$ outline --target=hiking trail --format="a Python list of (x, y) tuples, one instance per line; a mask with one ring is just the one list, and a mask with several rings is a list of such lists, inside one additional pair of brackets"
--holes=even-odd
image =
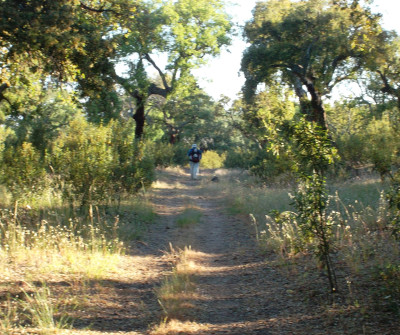
[[(142, 240), (137, 243), (126, 259), (121, 272), (108, 282), (102, 283), (103, 293), (100, 289), (95, 292), (100, 298), (95, 315), (90, 310), (91, 319), (80, 321), (74, 326), (90, 326), (90, 334), (139, 334), (146, 335), (169, 334), (233, 334), (261, 334), (265, 335), (288, 334), (327, 334), (326, 327), (333, 329), (329, 334), (343, 334), (343, 328), (336, 331), (336, 326), (316, 308), (304, 307), (304, 292), (299, 291), (299, 283), (293, 280), (298, 274), (292, 275), (288, 269), (270, 265), (267, 256), (262, 254), (257, 245), (253, 228), (246, 218), (241, 218), (229, 213), (222, 192), (209, 192), (215, 170), (201, 170), (201, 180), (190, 180), (189, 172), (175, 169), (161, 170), (156, 182), (148, 195), (158, 216), (157, 222), (149, 226)], [(177, 297), (180, 302), (180, 307), (176, 315), (166, 317), (156, 293), (165, 279), (172, 275), (177, 255), (169, 251), (186, 250), (186, 262), (191, 266), (191, 282), (193, 290), (190, 295)], [(201, 214), (197, 222), (184, 225), (178, 224), (179, 219), (189, 207)]]

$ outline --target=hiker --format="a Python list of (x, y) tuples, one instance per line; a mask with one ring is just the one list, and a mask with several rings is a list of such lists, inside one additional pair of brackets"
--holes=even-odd
[(191, 148), (188, 152), (190, 168), (191, 179), (195, 180), (199, 171), (199, 169), (200, 161), (202, 157), (202, 150), (198, 149), (196, 144), (193, 144)]

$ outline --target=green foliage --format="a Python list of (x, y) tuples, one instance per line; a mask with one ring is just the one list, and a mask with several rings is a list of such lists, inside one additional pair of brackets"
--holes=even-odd
[(86, 111), (89, 121), (99, 123), (107, 123), (111, 120), (115, 120), (119, 118), (121, 114), (122, 110), (122, 98), (117, 92), (113, 91), (102, 91), (98, 93), (98, 96), (90, 98), (85, 104)]
[(382, 179), (387, 176), (391, 175), (393, 168), (399, 165), (398, 153), (400, 148), (400, 138), (397, 131), (398, 125), (398, 121), (391, 116), (392, 111), (388, 110), (377, 112), (377, 110), (385, 107), (381, 105), (375, 105), (367, 107), (354, 100), (338, 103), (328, 112), (328, 119), (332, 129), (331, 133), (339, 154), (346, 168), (361, 168), (370, 166), (374, 170), (379, 173)]
[(24, 197), (28, 197), (38, 193), (45, 187), (45, 177), (46, 173), (40, 153), (35, 149), (31, 143), (24, 142), (22, 145), (15, 147), (11, 146), (6, 149), (3, 154), (2, 166), (3, 170), (1, 183), (5, 185), (11, 193), (15, 201)]
[(297, 218), (303, 239), (309, 242), (317, 239), (318, 241), (316, 255), (322, 258), (331, 251), (329, 249), (330, 238), (332, 234), (332, 223), (327, 218), (326, 211), (328, 198), (326, 188), (325, 180), (321, 179), (317, 174), (303, 178), (293, 199), (294, 206), (297, 210)]
[(246, 139), (232, 148), (228, 148), (226, 163), (226, 167), (239, 167), (248, 169), (256, 175), (265, 180), (269, 180), (279, 175), (290, 171), (291, 163), (288, 151), (286, 146), (288, 142), (285, 132), (288, 127), (287, 124), (294, 118), (295, 112), (295, 106), (286, 87), (283, 86), (278, 83), (274, 83), (256, 96), (251, 104), (247, 104), (243, 101), (237, 101), (231, 108), (230, 112), (232, 117), (233, 127), (238, 128), (242, 134)]
[(58, 88), (50, 83), (45, 84), (40, 76), (36, 75), (31, 75), (23, 82), (21, 82), (19, 86), (10, 88), (7, 95), (10, 104), (4, 104), (0, 105), (0, 109), (4, 111), (6, 118), (4, 123), (9, 129), (14, 131), (15, 136), (8, 136), (6, 143), (19, 145), (23, 142), (30, 142), (44, 156), (46, 150), (51, 142), (58, 136), (60, 129), (68, 124), (78, 113), (78, 104), (74, 101), (75, 95), (69, 91)]
[(336, 150), (334, 149), (326, 131), (316, 125), (306, 121), (300, 121), (293, 127), (293, 138), (294, 142), (293, 155), (295, 161), (295, 165), (300, 181), (298, 189), (294, 198), (294, 205), (298, 212), (298, 222), (305, 240), (310, 239), (315, 239), (317, 243), (315, 253), (324, 264), (328, 273), (328, 278), (332, 294), (337, 290), (337, 284), (335, 272), (331, 258), (332, 244), (332, 225), (335, 223), (329, 219), (326, 212), (327, 202), (327, 194), (325, 176), (326, 171), (336, 157)]
[(235, 148), (230, 148), (226, 153), (224, 164), (226, 168), (234, 168), (249, 169), (251, 166), (251, 160), (254, 156), (254, 152), (249, 151), (251, 150), (246, 150), (246, 148), (240, 147), (233, 147)]
[(113, 164), (112, 169), (108, 172), (113, 175), (111, 176), (114, 192), (123, 192), (134, 193), (143, 187), (149, 186), (154, 179), (154, 159), (152, 156), (147, 144), (136, 140), (134, 137), (134, 124), (133, 120), (127, 121), (114, 121), (109, 124), (112, 132), (112, 137), (111, 142), (113, 153)]
[(226, 155), (219, 155), (217, 152), (209, 150), (210, 151), (207, 151), (202, 154), (201, 165), (203, 168), (214, 169), (220, 168), (224, 166), (224, 156)]
[(392, 231), (394, 235), (397, 239), (400, 239), (400, 171), (397, 171), (391, 183), (390, 191), (387, 196), (388, 198), (390, 213), (389, 224)]
[(328, 132), (322, 129), (314, 123), (302, 119), (297, 122), (288, 128), (288, 134), (293, 140), (292, 154), (295, 159), (293, 163), (296, 171), (301, 175), (306, 175), (317, 174), (321, 176), (325, 173), (329, 165), (331, 165), (337, 157), (337, 150), (333, 147), (332, 142), (328, 136)]
[(229, 44), (229, 39), (226, 34), (231, 28), (231, 24), (223, 10), (223, 3), (218, 0), (180, 0), (176, 1), (167, 1), (162, 9), (166, 19), (166, 23), (171, 29), (166, 33), (167, 39), (174, 42), (168, 45), (169, 57), (169, 63), (174, 64), (181, 63), (182, 69), (184, 71), (191, 67), (199, 65), (204, 63), (203, 55), (217, 55), (223, 45)]
[[(297, 212), (295, 218), (302, 236), (299, 245), (311, 245), (315, 246), (314, 253), (324, 265), (327, 271), (331, 292), (335, 292), (337, 289), (336, 277), (331, 258), (332, 247), (333, 221), (328, 218), (327, 211), (327, 192), (325, 176), (329, 166), (337, 156), (327, 132), (315, 123), (307, 121), (303, 117), (296, 121), (288, 122), (283, 123), (283, 132), (272, 138), (271, 148), (277, 147), (281, 150), (282, 146), (286, 147), (292, 166), (299, 180), (298, 188), (293, 198), (293, 204)], [(276, 212), (275, 217), (280, 220), (281, 215)], [(287, 220), (292, 220), (290, 216)]]
[(128, 123), (124, 126), (116, 121), (106, 126), (97, 126), (89, 123), (81, 116), (72, 121), (68, 127), (55, 142), (50, 156), (51, 164), (58, 176), (64, 197), (72, 202), (79, 201), (81, 207), (103, 202), (115, 194), (121, 195), (121, 192), (135, 192), (139, 189), (150, 184), (154, 177), (154, 167), (152, 158), (146, 154), (145, 145), (133, 139), (132, 123)]
[(171, 166), (184, 165), (187, 161), (187, 156), (186, 156), (188, 149), (184, 144), (180, 143), (172, 144), (161, 142), (154, 142), (146, 141), (145, 144), (147, 154), (153, 159), (155, 166), (162, 167), (167, 167)]
[(253, 19), (245, 25), (245, 34), (250, 45), (244, 53), (242, 61), (242, 70), (245, 74), (246, 80), (244, 93), (248, 101), (253, 97), (260, 83), (270, 84), (277, 78), (288, 85), (298, 97), (301, 110), (310, 120), (318, 123), (322, 128), (326, 127), (325, 113), (323, 105), (324, 96), (329, 95), (335, 85), (345, 80), (352, 80), (360, 70), (360, 65), (369, 58), (371, 52), (378, 53), (380, 49), (377, 42), (377, 38), (382, 31), (379, 22), (380, 16), (372, 14), (368, 7), (363, 7), (358, 3), (352, 5), (346, 1), (339, 2), (331, 0), (295, 1), (270, 0), (257, 3)]
[(376, 308), (380, 310), (388, 311), (396, 314), (400, 314), (400, 265), (390, 264), (386, 264), (388, 265), (378, 267), (375, 271), (375, 275), (373, 279), (379, 284), (378, 288), (374, 291)]
[(373, 164), (375, 170), (379, 173), (382, 178), (386, 175), (390, 175), (393, 166), (399, 165), (398, 153), (400, 152), (400, 137), (397, 131), (393, 126), (388, 118), (383, 118), (380, 120), (372, 120), (369, 124), (364, 134), (365, 150), (365, 154), (369, 162)]
[(89, 124), (83, 117), (79, 117), (71, 122), (69, 126), (60, 136), (55, 142), (52, 149), (51, 164), (58, 175), (60, 175), (63, 182), (63, 195), (72, 202), (77, 199), (82, 206), (100, 201), (105, 199), (111, 180), (111, 173), (114, 163), (114, 157), (111, 144), (111, 129), (103, 126), (98, 127)]
[[(290, 160), (290, 156), (285, 153), (279, 155), (275, 155), (270, 151), (265, 151), (255, 150), (254, 157), (249, 163), (251, 164), (250, 171), (261, 179), (267, 182), (272, 182), (281, 178), (287, 179), (287, 181), (290, 181), (292, 176), (291, 170), (292, 166), (292, 162)], [(284, 178), (285, 174), (287, 176)]]

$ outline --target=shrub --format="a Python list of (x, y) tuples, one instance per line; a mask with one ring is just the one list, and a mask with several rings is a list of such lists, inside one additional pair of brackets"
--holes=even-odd
[(167, 167), (175, 165), (175, 149), (174, 145), (160, 142), (157, 143), (153, 142), (146, 142), (146, 146), (148, 150), (150, 155), (152, 156), (154, 160), (155, 166), (162, 167)]
[(223, 167), (224, 165), (224, 155), (219, 155), (217, 152), (209, 150), (211, 151), (207, 151), (202, 154), (201, 166), (204, 168), (214, 169)]
[(110, 127), (90, 125), (82, 116), (72, 121), (69, 126), (59, 137), (54, 143), (51, 161), (53, 167), (62, 180), (64, 197), (68, 199), (72, 202), (77, 199), (80, 203), (81, 207), (101, 201), (106, 197), (110, 182), (111, 173), (115, 161), (112, 149), (111, 140), (111, 131)]
[(382, 179), (386, 175), (391, 173), (392, 166), (399, 162), (396, 162), (400, 147), (400, 140), (399, 136), (388, 118), (384, 118), (381, 120), (375, 120), (370, 123), (365, 132), (364, 142), (365, 146), (366, 155), (368, 159), (373, 165), (375, 170), (379, 173)]
[(11, 193), (15, 201), (25, 197), (41, 192), (45, 185), (45, 177), (46, 173), (44, 167), (40, 154), (33, 146), (31, 143), (24, 142), (21, 146), (13, 147), (9, 147), (4, 151), (2, 164), (3, 166), (2, 183), (6, 186)]
[(240, 147), (239, 147), (228, 150), (226, 153), (224, 164), (226, 168), (236, 168), (249, 169), (251, 165), (251, 162), (254, 157), (254, 153), (251, 152)]
[(90, 124), (84, 118), (80, 117), (71, 122), (69, 126), (59, 137), (54, 144), (50, 161), (59, 179), (58, 180), (63, 192), (64, 197), (72, 203), (79, 201), (81, 208), (91, 204), (101, 203), (115, 195), (120, 198), (122, 192), (135, 192), (144, 186), (148, 186), (154, 179), (154, 162), (152, 157), (148, 154), (146, 145), (134, 138), (131, 123), (123, 125), (117, 121), (111, 122), (107, 126)]

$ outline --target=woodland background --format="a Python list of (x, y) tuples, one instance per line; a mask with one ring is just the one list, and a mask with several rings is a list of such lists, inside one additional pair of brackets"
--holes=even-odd
[[(240, 198), (230, 199), (242, 213), (253, 214), (261, 249), (273, 250), (286, 260), (300, 254), (314, 256), (325, 275), (331, 297), (340, 288), (334, 271), (339, 259), (347, 264), (362, 283), (373, 287), (366, 309), (396, 315), (400, 307), (400, 268), (399, 249), (400, 217), (400, 40), (397, 33), (383, 29), (380, 15), (371, 12), (368, 1), (346, 0), (311, 0), (307, 1), (269, 0), (257, 3), (251, 20), (241, 29), (234, 26), (221, 0), (100, 0), (1, 0), (0, 5), (0, 163), (1, 203), (0, 262), (18, 267), (21, 250), (63, 249), (57, 244), (45, 246), (46, 234), (58, 231), (70, 243), (68, 248), (111, 254), (120, 252), (121, 240), (118, 234), (125, 231), (126, 223), (115, 220), (120, 210), (149, 188), (155, 180), (156, 169), (187, 164), (186, 152), (193, 142), (204, 150), (203, 168), (246, 169), (256, 180), (257, 193), (275, 187), (293, 195), (287, 206), (270, 208), (271, 199), (265, 201), (258, 213)], [(241, 69), (246, 79), (242, 91), (234, 101), (222, 96), (217, 102), (201, 88), (192, 72), (229, 45), (233, 34), (241, 34), (249, 44), (243, 55)], [(333, 89), (357, 88), (358, 94), (350, 99), (332, 98)], [(158, 64), (158, 55), (163, 55), (168, 63)], [(4, 316), (19, 312), (18, 308), (5, 311)]]

